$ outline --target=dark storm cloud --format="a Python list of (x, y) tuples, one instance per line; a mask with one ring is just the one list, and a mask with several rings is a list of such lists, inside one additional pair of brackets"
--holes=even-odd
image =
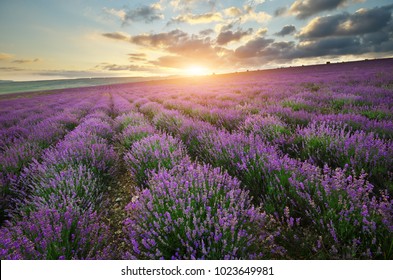
[(336, 15), (322, 17), (318, 17), (310, 21), (301, 31), (298, 37), (303, 40), (332, 36), (337, 36), (360, 35), (380, 31), (388, 25), (392, 18), (392, 13), (393, 5), (387, 5), (389, 6), (377, 7), (370, 9), (361, 9), (355, 12), (354, 14), (344, 13)]
[(296, 27), (293, 25), (287, 25), (283, 27), (280, 32), (275, 33), (275, 35), (280, 36), (284, 36), (294, 33), (296, 31)]
[(241, 30), (237, 30), (236, 32), (231, 31), (231, 30), (220, 32), (220, 34), (218, 36), (216, 41), (218, 45), (225, 45), (233, 41), (238, 41), (244, 37), (249, 35), (252, 34), (253, 30), (254, 29), (250, 28), (249, 29), (245, 31)]
[(298, 18), (300, 19), (304, 19), (323, 11), (334, 10), (338, 8), (340, 6), (347, 4), (351, 2), (355, 2), (352, 0), (296, 0), (291, 6), (289, 11), (293, 14)]

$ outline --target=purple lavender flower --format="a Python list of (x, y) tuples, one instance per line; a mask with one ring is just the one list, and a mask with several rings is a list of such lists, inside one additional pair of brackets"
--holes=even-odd
[(186, 150), (182, 142), (166, 134), (161, 135), (159, 134), (154, 134), (154, 135), (146, 137), (136, 142), (132, 145), (130, 150), (124, 157), (124, 159), (128, 169), (135, 178), (138, 185), (145, 186), (147, 182), (149, 174), (154, 171), (156, 171), (160, 168), (165, 168), (170, 169), (186, 157)]
[(129, 149), (132, 145), (134, 143), (144, 138), (152, 135), (156, 132), (154, 128), (150, 125), (145, 125), (133, 126), (129, 126), (124, 129), (121, 134), (118, 135), (117, 138), (124, 148)]
[(110, 259), (112, 249), (106, 244), (109, 237), (108, 227), (101, 223), (96, 213), (88, 210), (82, 213), (78, 210), (70, 206), (60, 207), (66, 211), (49, 208), (41, 208), (13, 224), (9, 223), (4, 227), (0, 229), (0, 233), (2, 237), (0, 240), (0, 259)]
[(127, 114), (123, 114), (119, 116), (115, 119), (115, 126), (119, 131), (123, 131), (126, 127), (131, 126), (136, 126), (147, 125), (148, 123), (146, 119), (142, 114), (135, 112), (128, 112)]
[(125, 221), (125, 233), (129, 249), (124, 258), (161, 259), (246, 259), (268, 257), (273, 247), (279, 254), (280, 250), (274, 243), (274, 237), (278, 232), (268, 232), (269, 217), (259, 209), (253, 207), (246, 192), (241, 191), (239, 181), (216, 169), (187, 162), (174, 167), (171, 171), (161, 170), (153, 176), (149, 182), (149, 188), (140, 191), (138, 199), (127, 206), (128, 217)]

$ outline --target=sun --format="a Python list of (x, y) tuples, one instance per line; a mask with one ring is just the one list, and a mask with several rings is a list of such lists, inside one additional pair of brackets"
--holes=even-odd
[(209, 73), (207, 68), (200, 66), (195, 65), (188, 67), (186, 70), (186, 74), (192, 76), (197, 76), (208, 75), (208, 73)]

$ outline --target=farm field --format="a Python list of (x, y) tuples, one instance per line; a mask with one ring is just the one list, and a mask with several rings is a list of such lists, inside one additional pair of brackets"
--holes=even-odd
[(0, 259), (341, 259), (393, 259), (393, 58), (335, 64), (299, 67), (138, 83), (123, 84), (59, 90), (52, 93), (19, 97), (3, 95), (0, 101), (0, 185), (1, 189), (0, 228)]

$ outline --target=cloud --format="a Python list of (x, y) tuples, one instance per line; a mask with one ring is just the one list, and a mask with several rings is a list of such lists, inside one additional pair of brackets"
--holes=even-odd
[(296, 27), (293, 25), (285, 25), (279, 32), (275, 33), (275, 35), (280, 36), (284, 36), (294, 33), (296, 31)]
[(141, 6), (134, 9), (125, 8), (121, 10), (104, 8), (104, 11), (108, 14), (112, 15), (120, 19), (123, 25), (126, 25), (135, 22), (141, 22), (150, 23), (154, 21), (164, 19), (164, 15), (161, 11), (161, 6), (159, 3), (155, 3), (148, 6), (146, 5)]
[(264, 37), (258, 37), (249, 41), (244, 45), (236, 49), (235, 52), (236, 57), (241, 58), (245, 58), (256, 57), (260, 56), (263, 50), (270, 44), (274, 42), (274, 40), (272, 39), (268, 39)]
[(235, 22), (231, 22), (229, 23), (221, 24), (217, 24), (215, 27), (216, 32), (218, 33), (228, 31), (230, 30), (235, 26), (233, 25), (237, 23)]
[(4, 53), (0, 53), (0, 60), (7, 60), (12, 58), (13, 56), (12, 54)]
[(313, 18), (300, 32), (297, 36), (302, 40), (306, 40), (325, 37), (334, 36), (363, 35), (365, 34), (379, 31), (387, 26), (392, 18), (391, 10), (393, 9), (393, 5), (378, 7), (371, 9), (360, 9), (353, 14), (345, 13), (329, 16)]
[(235, 32), (231, 31), (231, 30), (220, 32), (218, 36), (216, 41), (218, 45), (225, 45), (233, 41), (237, 41), (241, 40), (244, 37), (249, 35), (252, 34), (253, 30), (254, 29), (250, 28), (246, 31), (238, 30)]
[(359, 54), (364, 53), (369, 51), (361, 45), (361, 42), (359, 38), (354, 37), (342, 37), (326, 38), (319, 40), (315, 41), (301, 42), (297, 46), (292, 52), (288, 53), (287, 57), (292, 59), (297, 58), (303, 58), (325, 56), (334, 56), (350, 54)]
[(122, 32), (113, 32), (111, 33), (103, 33), (102, 36), (112, 39), (126, 41), (130, 39), (130, 37), (129, 35)]
[(163, 59), (159, 59), (154, 61), (150, 61), (152, 64), (161, 66), (164, 62), (168, 65), (171, 65), (167, 61), (171, 58), (171, 62), (176, 59), (183, 59), (183, 61), (193, 61), (197, 60), (199, 63), (203, 63), (204, 65), (223, 64), (226, 60), (225, 55), (229, 52), (226, 49), (218, 46), (214, 46), (214, 42), (209, 38), (201, 37), (197, 35), (191, 35), (178, 29), (176, 29), (169, 32), (136, 35), (131, 37), (130, 42), (143, 47), (158, 50), (168, 53)]
[(217, 0), (171, 0), (170, 3), (171, 6), (176, 10), (189, 11), (193, 9), (197, 4), (199, 5), (208, 6), (212, 11), (216, 6), (216, 4)]
[[(259, 24), (259, 30), (243, 27), (244, 22), (254, 20), (259, 15), (258, 21), (268, 20), (272, 17), (262, 11), (253, 9), (249, 6), (237, 7), (230, 7), (219, 12), (210, 12), (199, 14), (187, 12), (175, 18), (178, 22), (197, 23), (213, 20), (215, 14), (218, 22), (213, 29), (195, 29), (194, 34), (178, 29), (165, 32), (155, 32), (138, 34), (133, 36), (120, 32), (104, 33), (103, 36), (135, 45), (140, 50), (127, 55), (130, 65), (107, 64), (100, 67), (106, 71), (158, 71), (161, 67), (183, 69), (196, 64), (212, 69), (236, 70), (240, 67), (260, 67), (266, 64), (287, 63), (299, 60), (307, 61), (318, 58), (332, 59), (336, 57), (351, 55), (379, 54), (393, 55), (393, 22), (392, 15), (393, 5), (362, 9), (352, 13), (344, 12), (337, 14), (317, 17), (309, 21), (299, 32), (294, 25), (285, 25), (270, 38), (267, 34), (266, 24)], [(282, 37), (295, 34), (293, 41), (286, 41)], [(311, 1), (302, 1), (304, 5), (310, 5)], [(155, 54), (153, 58), (149, 57), (150, 51)], [(231, 42), (240, 42), (235, 44)]]
[(175, 55), (170, 55), (166, 56), (163, 56), (154, 61), (151, 61), (151, 63), (157, 66), (168, 68), (174, 68), (183, 69), (188, 67), (193, 63), (195, 62), (190, 58), (185, 58), (181, 56)]
[(24, 69), (16, 67), (0, 67), (0, 71), (8, 71), (12, 72), (17, 71), (23, 71)]
[(246, 0), (246, 5), (252, 6), (256, 6), (264, 3), (266, 0), (248, 0), (247, 2)]
[(123, 22), (125, 21), (126, 15), (127, 14), (125, 10), (117, 10), (113, 8), (109, 9), (110, 8), (103, 8), (104, 12), (110, 15), (114, 16), (118, 18)]
[(295, 16), (300, 19), (305, 19), (320, 12), (325, 11), (334, 10), (341, 6), (347, 5), (352, 2), (362, 2), (358, 0), (296, 0), (291, 6), (289, 10)]
[(94, 71), (90, 71), (78, 70), (80, 71), (72, 70), (44, 70), (42, 71), (30, 73), (32, 74), (42, 76), (60, 77), (65, 78), (77, 78), (96, 77), (106, 77), (109, 75), (106, 73), (98, 72)]
[(185, 33), (186, 32), (177, 29), (167, 32), (148, 34), (142, 34), (131, 37), (130, 42), (141, 47), (159, 51), (167, 54), (155, 60), (147, 61), (152, 65), (164, 67), (173, 67), (188, 62), (188, 67), (193, 61), (193, 64), (198, 63), (207, 67), (208, 65), (213, 66), (222, 65), (227, 63), (228, 54), (232, 51), (214, 44), (216, 43), (208, 37)]
[[(250, 21), (255, 21), (259, 23), (265, 23), (273, 17), (264, 11), (256, 12), (253, 6), (246, 5), (241, 8), (233, 6), (225, 9), (221, 12), (210, 12), (199, 14), (188, 13), (182, 14), (172, 18), (167, 25), (170, 25), (174, 23), (202, 24), (214, 22), (224, 22), (225, 26), (226, 25), (231, 27), (227, 29), (233, 28), (232, 27), (235, 22), (239, 23), (244, 23)], [(221, 28), (220, 27), (216, 28), (216, 30)], [(232, 23), (230, 22), (232, 19)]]
[(135, 44), (138, 45), (153, 48), (166, 48), (187, 39), (189, 37), (188, 34), (178, 29), (176, 29), (169, 32), (150, 34), (144, 34), (133, 36), (130, 38), (130, 42)]
[(128, 54), (129, 60), (130, 62), (139, 61), (144, 61), (148, 60), (146, 58), (146, 54), (144, 53), (130, 53)]
[(205, 37), (206, 36), (210, 36), (208, 35), (214, 34), (214, 30), (210, 28), (209, 29), (205, 29), (200, 31), (199, 33), (200, 35)]
[(274, 14), (276, 17), (284, 15), (287, 11), (288, 10), (287, 7), (279, 7), (281, 8), (277, 8), (274, 12)]
[(263, 36), (267, 33), (268, 29), (266, 28), (259, 28), (256, 33), (256, 35), (261, 37), (262, 36)]
[(233, 7), (230, 7), (224, 10), (224, 14), (227, 16), (232, 17), (238, 17), (242, 15), (243, 13), (243, 12), (240, 8), (232, 6)]
[(243, 7), (244, 11), (244, 13), (240, 18), (242, 23), (249, 21), (255, 21), (259, 23), (265, 23), (271, 19), (273, 17), (267, 13), (263, 11), (259, 12), (255, 12), (254, 8), (251, 6), (247, 6), (247, 5)]
[(148, 71), (153, 70), (149, 67), (148, 67), (137, 65), (129, 64), (131, 65), (123, 65), (107, 63), (102, 63), (95, 66), (95, 69), (105, 70), (106, 71)]
[(172, 20), (168, 23), (179, 23), (198, 24), (209, 23), (214, 22), (223, 21), (223, 17), (222, 17), (221, 13), (215, 12), (216, 13), (208, 12), (210, 13), (199, 14), (195, 15), (195, 14), (188, 13), (184, 15), (180, 15), (176, 17), (172, 18)]
[(14, 63), (22, 64), (27, 63), (31, 63), (40, 61), (40, 59), (36, 58), (34, 59), (19, 59), (11, 61)]

